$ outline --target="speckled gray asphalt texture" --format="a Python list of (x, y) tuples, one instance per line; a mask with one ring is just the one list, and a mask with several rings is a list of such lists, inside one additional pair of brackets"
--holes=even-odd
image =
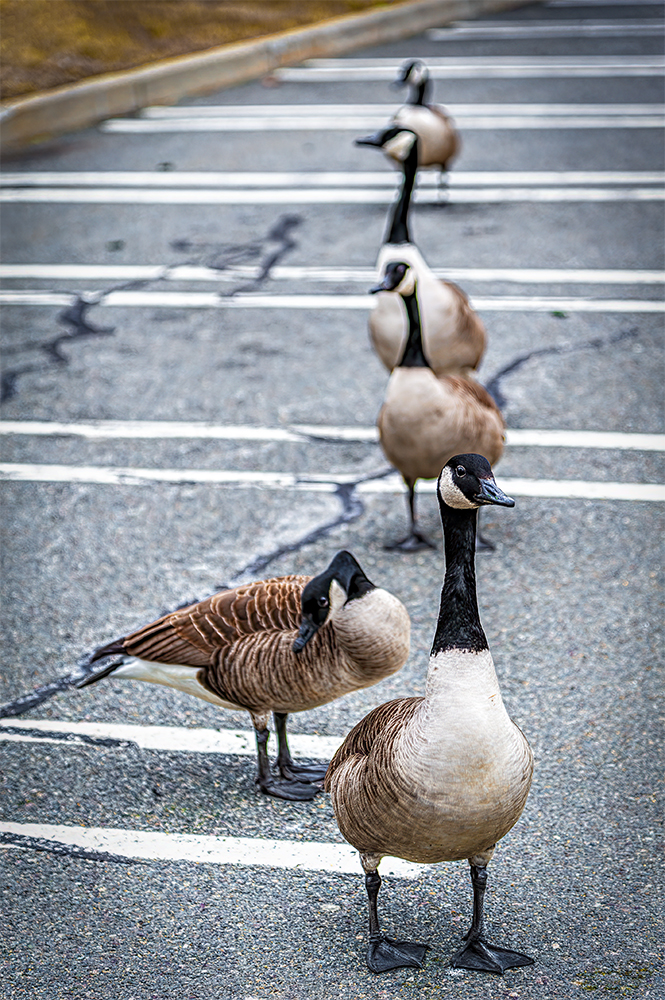
[[(184, 863), (90, 861), (45, 852), (2, 849), (2, 993), (10, 1000), (261, 1000), (562, 998), (663, 997), (661, 740), (662, 736), (661, 611), (658, 601), (660, 505), (649, 503), (520, 498), (515, 509), (487, 513), (483, 529), (497, 550), (478, 557), (479, 602), (506, 704), (534, 747), (538, 767), (526, 810), (491, 864), (487, 916), (494, 939), (535, 956), (535, 966), (496, 977), (451, 969), (448, 963), (469, 921), (471, 894), (466, 864), (439, 865), (412, 881), (386, 876), (379, 903), (386, 932), (430, 944), (424, 968), (374, 976), (365, 969), (365, 896), (362, 876)], [(81, 655), (172, 607), (205, 596), (256, 558), (337, 518), (341, 508), (335, 496), (190, 485), (121, 486), (3, 483), (3, 642), (0, 703), (70, 673)], [(4, 368), (24, 368), (2, 408), (3, 419), (161, 419), (278, 426), (293, 422), (371, 426), (387, 379), (368, 345), (362, 312), (92, 309), (88, 320), (115, 333), (64, 344), (65, 363), (53, 364), (43, 349), (9, 353)], [(136, 748), (3, 743), (2, 820), (317, 841), (339, 841), (328, 796), (306, 803), (282, 803), (256, 794), (253, 758), (158, 752)], [(490, 345), (480, 374), (487, 381), (513, 359), (546, 346), (562, 350), (533, 358), (500, 382), (509, 427), (661, 432), (662, 428), (661, 319), (655, 315), (486, 313)], [(417, 206), (412, 231), (434, 266), (662, 268), (661, 211), (651, 203), (577, 204)], [(280, 213), (279, 206), (10, 205), (3, 208), (5, 262), (180, 263), (188, 256), (173, 241), (208, 242), (201, 256), (240, 247), (256, 262)], [(405, 504), (399, 496), (365, 496), (362, 517), (271, 563), (268, 575), (317, 571), (340, 546), (352, 549), (374, 581), (393, 590), (408, 606), (413, 622), (412, 653), (404, 670), (378, 686), (291, 719), (292, 732), (342, 735), (372, 707), (392, 697), (423, 692), (443, 568), (441, 551), (403, 556), (382, 549), (405, 529)], [(12, 170), (151, 170), (167, 162), (177, 170), (382, 169), (381, 155), (351, 146), (349, 133), (110, 135), (91, 130), (36, 148), (5, 165)], [(358, 443), (92, 442), (19, 436), (3, 439), (4, 461), (367, 474), (386, 466), (378, 446)], [(459, 169), (663, 169), (661, 134), (654, 130), (469, 132)], [(15, 722), (44, 718), (247, 729), (249, 720), (163, 688), (107, 682), (81, 691), (66, 689)], [(300, 219), (286, 263), (372, 267), (386, 220), (381, 206), (289, 207)], [(435, 95), (443, 102), (661, 102), (661, 78), (438, 81)], [(636, 482), (662, 482), (662, 457), (656, 453), (510, 447), (496, 476)], [(653, 54), (662, 42), (648, 38), (433, 43), (423, 36), (366, 53), (396, 58), (449, 54)], [(390, 99), (385, 83), (285, 85), (271, 89), (256, 83), (210, 96), (198, 103), (366, 103)], [(6, 309), (1, 336), (10, 349), (50, 341), (64, 331), (55, 308)], [(467, 285), (469, 292), (652, 297), (651, 287)], [(654, 16), (654, 6), (522, 9), (498, 19)], [(421, 498), (423, 528), (441, 540), (435, 500)], [(293, 282), (264, 290), (303, 292)]]

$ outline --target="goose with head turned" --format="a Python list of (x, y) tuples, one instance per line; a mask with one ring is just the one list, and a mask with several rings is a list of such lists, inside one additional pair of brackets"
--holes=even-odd
[[(399, 599), (371, 583), (351, 553), (340, 550), (323, 572), (313, 578), (295, 575), (264, 580), (223, 591), (199, 603), (175, 611), (99, 649), (91, 657), (90, 664), (114, 654), (122, 657), (79, 683), (80, 688), (106, 677), (140, 680), (170, 686), (223, 708), (248, 711), (255, 731), (258, 757), (257, 783), (264, 794), (291, 800), (309, 800), (319, 792), (326, 767), (298, 765), (290, 757), (286, 730), (288, 714), (318, 707), (354, 690), (366, 688), (399, 670), (408, 658), (411, 619)], [(279, 779), (272, 776), (267, 750), (269, 713), (273, 712), (277, 735)]]
[(451, 162), (460, 152), (461, 144), (459, 136), (450, 117), (442, 106), (428, 103), (427, 99), (430, 88), (429, 72), (426, 65), (420, 60), (409, 60), (402, 65), (393, 86), (398, 87), (408, 85), (409, 91), (406, 104), (395, 113), (392, 123), (413, 130), (418, 136), (418, 168), (438, 167), (443, 175), (449, 168)]
[[(419, 140), (414, 130), (397, 125), (390, 125), (375, 134), (357, 139), (355, 144), (376, 147), (388, 152), (401, 164), (403, 175), (399, 196), (391, 208), (387, 232), (377, 260), (378, 276), (383, 276), (386, 262), (397, 259), (406, 261), (416, 274), (420, 290), (420, 301), (425, 349), (432, 368), (437, 375), (452, 373), (468, 375), (478, 367), (486, 346), (485, 326), (471, 307), (465, 294), (454, 282), (439, 280), (430, 269), (416, 245), (411, 241), (408, 219), (411, 197), (417, 172)], [(392, 371), (402, 355), (406, 338), (406, 326), (403, 307), (398, 295), (385, 289), (378, 297), (369, 319), (370, 339), (377, 354), (387, 369)]]
[(488, 462), (479, 455), (454, 455), (440, 473), (437, 492), (444, 532), (446, 568), (437, 626), (430, 656), (425, 696), (401, 699), (376, 707), (350, 733), (331, 761), (325, 780), (341, 833), (359, 852), (366, 879), (369, 910), (368, 967), (375, 973), (402, 966), (422, 966), (427, 945), (390, 939), (381, 934), (376, 903), (381, 882), (377, 869), (384, 855), (423, 864), (468, 859), (474, 898), (472, 923), (463, 945), (451, 960), (454, 967), (502, 973), (505, 969), (533, 964), (529, 956), (488, 943), (483, 932), (483, 907), (488, 865), (497, 842), (514, 826), (523, 810), (531, 784), (533, 759), (529, 743), (504, 708), (488, 643), (479, 618), (476, 594), (474, 542), (477, 509), (485, 505), (514, 506), (514, 501), (499, 490)]
[(406, 551), (435, 546), (416, 526), (415, 503), (415, 486), (418, 478), (434, 479), (451, 455), (462, 452), (478, 452), (495, 464), (502, 455), (505, 425), (499, 410), (489, 393), (476, 382), (457, 375), (436, 376), (430, 366), (422, 342), (419, 304), (421, 287), (415, 270), (404, 259), (387, 263), (383, 282), (370, 291), (374, 293), (386, 290), (397, 292), (404, 302), (408, 320), (408, 337), (401, 360), (391, 373), (377, 423), (381, 446), (387, 459), (399, 470), (407, 487), (410, 518), (410, 533), (403, 539), (389, 547)]

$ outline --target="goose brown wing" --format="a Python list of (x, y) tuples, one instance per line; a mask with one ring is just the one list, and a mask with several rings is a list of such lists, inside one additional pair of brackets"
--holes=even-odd
[(501, 413), (495, 401), (488, 391), (480, 384), (471, 379), (462, 378), (455, 376), (448, 376), (449, 381), (454, 385), (456, 390), (461, 394), (465, 394), (483, 407), (492, 411), (497, 414), (500, 418), (505, 428), (505, 422)]
[(325, 778), (324, 790), (330, 791), (334, 775), (350, 758), (375, 756), (376, 766), (380, 767), (392, 758), (394, 745), (399, 739), (404, 726), (408, 723), (423, 700), (422, 696), (392, 700), (375, 708), (354, 727), (331, 760)]
[(486, 347), (487, 337), (484, 325), (475, 311), (472, 307), (466, 294), (455, 282), (444, 281), (441, 283), (445, 285), (452, 291), (457, 303), (457, 316), (456, 333), (465, 340), (475, 353), (468, 360), (469, 367), (477, 368), (482, 358)]
[(310, 578), (305, 576), (288, 576), (249, 584), (216, 594), (203, 601), (169, 614), (125, 637), (123, 644), (128, 654), (147, 660), (205, 667), (214, 662), (220, 653), (244, 636), (264, 632), (298, 628), (300, 623), (302, 589)]

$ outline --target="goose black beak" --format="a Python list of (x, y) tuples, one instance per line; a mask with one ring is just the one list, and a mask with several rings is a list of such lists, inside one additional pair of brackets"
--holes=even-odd
[(293, 644), (292, 648), (295, 653), (299, 653), (317, 632), (319, 627), (311, 621), (303, 618), (298, 635)]
[(515, 507), (515, 500), (507, 496), (497, 485), (493, 479), (480, 479), (480, 492), (474, 496), (474, 500), (481, 505), (495, 505), (507, 507)]
[(354, 145), (364, 146), (381, 147), (383, 143), (383, 131), (367, 136), (354, 139)]

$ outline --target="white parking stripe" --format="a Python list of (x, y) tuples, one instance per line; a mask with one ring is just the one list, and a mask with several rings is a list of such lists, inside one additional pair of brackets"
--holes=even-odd
[[(155, 171), (64, 171), (5, 172), (0, 174), (0, 188), (64, 187), (217, 188), (322, 188), (375, 187), (396, 189), (400, 182), (398, 174), (390, 169), (379, 171), (302, 171), (248, 172), (192, 171), (173, 172)], [(454, 170), (447, 181), (449, 187), (533, 186), (622, 185), (634, 186), (665, 183), (665, 171), (472, 171)], [(418, 187), (423, 188), (439, 187), (439, 179), (435, 172), (425, 171), (418, 176)]]
[[(142, 134), (200, 132), (337, 131), (375, 130), (382, 123), (373, 117), (354, 117), (347, 115), (305, 118), (300, 116), (276, 117), (263, 110), (262, 114), (244, 118), (228, 117), (207, 118), (183, 116), (179, 118), (167, 119), (122, 118), (105, 120), (97, 127), (105, 133)], [(662, 115), (639, 116), (598, 113), (593, 117), (570, 115), (523, 116), (506, 114), (508, 107), (501, 114), (475, 117), (459, 115), (455, 118), (456, 126), (464, 131), (487, 130), (564, 129), (605, 129), (664, 128)]]
[[(130, 308), (148, 307), (206, 309), (295, 309), (368, 310), (374, 306), (370, 295), (271, 295), (247, 294), (225, 297), (213, 292), (147, 291), (113, 291), (103, 295), (97, 304), (101, 307)], [(620, 299), (597, 299), (564, 297), (514, 296), (470, 296), (472, 307), (481, 312), (525, 312), (658, 313), (665, 312), (665, 302), (654, 300)], [(68, 293), (43, 290), (0, 290), (0, 304), (32, 306), (64, 306), (74, 304), (78, 297)], [(88, 300), (103, 293), (89, 293)]]
[[(0, 720), (0, 741), (11, 742), (60, 742), (54, 734), (63, 734), (133, 742), (143, 749), (169, 751), (252, 756), (256, 755), (255, 734), (249, 730), (222, 730), (160, 726), (142, 726), (122, 724), (5, 718)], [(289, 746), (294, 756), (325, 761), (331, 758), (346, 736), (330, 737), (289, 733)], [(39, 735), (28, 735), (10, 732), (10, 728), (36, 731)]]
[[(392, 118), (398, 103), (397, 100), (384, 104), (301, 104), (279, 105), (227, 105), (151, 106), (141, 110), (140, 118), (165, 120), (172, 119), (217, 118), (225, 119), (258, 117), (263, 118), (316, 118), (324, 122), (328, 118), (342, 118), (373, 117), (383, 120)], [(651, 103), (611, 104), (606, 103), (584, 104), (541, 103), (535, 104), (504, 102), (500, 103), (447, 104), (446, 108), (451, 115), (468, 117), (509, 116), (544, 117), (553, 116), (592, 117), (663, 116), (665, 108), (662, 104)]]
[[(378, 443), (378, 430), (374, 427), (359, 427), (295, 424), (285, 428), (238, 425), (215, 425), (202, 422), (144, 421), (126, 421), (104, 420), (72, 423), (0, 420), (0, 435), (57, 436), (76, 436), (91, 440), (126, 439), (130, 440), (183, 439), (309, 443), (311, 438), (373, 443)], [(543, 447), (646, 451), (665, 451), (665, 434), (660, 434), (537, 429), (510, 429), (506, 431), (507, 445), (515, 447)]]
[[(326, 473), (297, 476), (292, 473), (250, 471), (136, 468), (129, 467), (78, 466), (17, 463), (1, 463), (0, 468), (0, 480), (19, 482), (90, 483), (104, 485), (148, 485), (158, 482), (173, 484), (204, 484), (237, 488), (264, 488), (302, 492), (333, 493), (337, 483), (352, 483), (357, 481), (357, 475)], [(665, 501), (665, 486), (657, 484), (623, 483), (563, 480), (536, 480), (501, 477), (501, 485), (506, 493), (518, 496), (581, 499), (600, 499), (634, 501)], [(357, 487), (359, 494), (400, 494), (403, 490), (401, 479), (396, 474), (388, 478), (359, 483)], [(417, 490), (424, 493), (435, 492), (436, 483), (419, 481)]]
[[(150, 281), (163, 280), (175, 282), (236, 282), (257, 277), (258, 268), (230, 266), (222, 270), (188, 265), (118, 265), (42, 264), (0, 264), (0, 279), (32, 279), (78, 281)], [(665, 281), (665, 271), (633, 270), (506, 268), (450, 268), (433, 268), (433, 273), (443, 279), (458, 281), (497, 282), (524, 284), (618, 284), (622, 285), (661, 284)], [(304, 282), (344, 282), (364, 284), (375, 282), (376, 269), (368, 267), (318, 267), (279, 265), (270, 270), (270, 279)]]
[(636, 37), (662, 34), (665, 23), (659, 19), (642, 19), (632, 18), (604, 22), (585, 19), (562, 21), (534, 21), (497, 23), (493, 22), (456, 22), (445, 28), (434, 28), (426, 31), (426, 36), (435, 41), (483, 40), (487, 39), (504, 40), (517, 40), (531, 38), (572, 37)]
[[(284, 205), (331, 204), (390, 205), (395, 197), (392, 189), (260, 189), (256, 190), (109, 188), (5, 188), (0, 190), (0, 202), (11, 203), (165, 204), (234, 205)], [(451, 204), (498, 204), (502, 203), (561, 202), (659, 202), (665, 200), (665, 190), (656, 187), (576, 188), (503, 187), (499, 188), (453, 188), (443, 196), (438, 191), (416, 190), (412, 199), (418, 204), (438, 204), (444, 199)]]
[[(661, 76), (665, 74), (665, 61), (662, 56), (482, 56), (450, 57), (443, 59), (427, 59), (431, 79), (539, 78), (638, 77)], [(274, 76), (287, 82), (312, 83), (316, 82), (343, 83), (368, 80), (393, 82), (396, 72), (396, 60), (383, 58), (346, 58), (342, 59), (313, 59), (301, 67), (292, 67), (275, 70)]]
[[(274, 840), (252, 838), (179, 834), (106, 828), (29, 823), (1, 822), (0, 831), (26, 837), (43, 839), (88, 850), (123, 857), (159, 861), (172, 861), (316, 871), (321, 870), (330, 873), (360, 875), (362, 871), (357, 852), (349, 844)], [(381, 873), (403, 878), (416, 878), (427, 873), (427, 866), (417, 865), (398, 859), (386, 858), (381, 865)], [(14, 845), (4, 844), (5, 849), (15, 849)]]

